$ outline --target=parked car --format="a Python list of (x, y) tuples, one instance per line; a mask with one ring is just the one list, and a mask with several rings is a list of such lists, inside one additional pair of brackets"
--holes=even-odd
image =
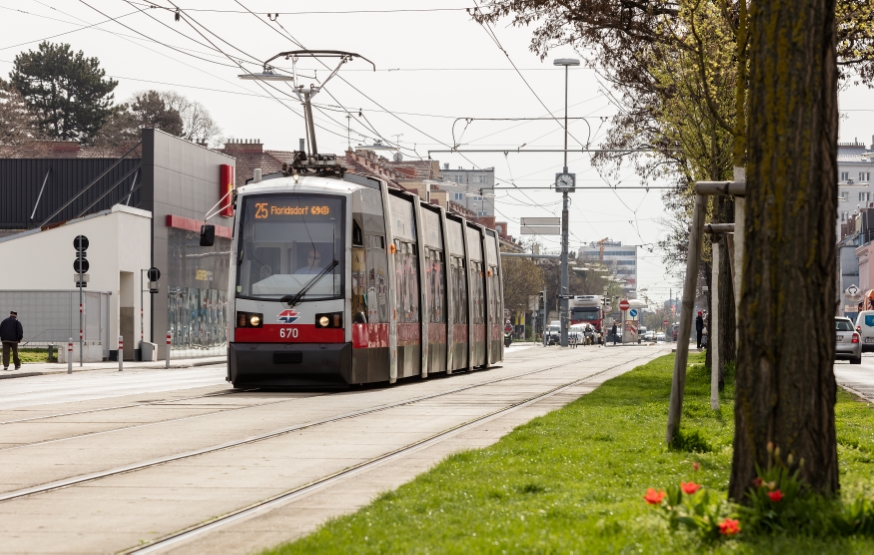
[(854, 327), (852, 322), (849, 318), (841, 317), (835, 317), (836, 341), (835, 359), (849, 359), (851, 364), (860, 364), (862, 359), (862, 346), (860, 334)]
[(863, 352), (874, 351), (874, 310), (867, 310), (859, 312), (856, 320), (855, 329), (859, 334)]
[(643, 339), (646, 341), (654, 341), (655, 339), (655, 332), (651, 331), (646, 331), (643, 335)]
[(664, 332), (657, 332), (655, 338), (656, 342), (664, 342), (666, 338)]

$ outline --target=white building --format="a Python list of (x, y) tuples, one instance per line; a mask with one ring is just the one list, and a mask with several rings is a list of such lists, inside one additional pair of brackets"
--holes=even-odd
[(590, 260), (598, 261), (610, 269), (611, 277), (622, 284), (623, 294), (628, 295), (637, 290), (637, 245), (622, 245), (621, 241), (603, 240), (605, 241), (594, 241), (581, 247), (578, 252), (578, 258), (584, 261)]
[(494, 196), (495, 176), (494, 168), (474, 169), (450, 169), (448, 162), (440, 173), (443, 181), (439, 184), (439, 188), (447, 192), (447, 200), (460, 204), (480, 217), (495, 217), (495, 212), (494, 206), (495, 202)]
[(874, 152), (867, 149), (865, 144), (855, 142), (851, 143), (839, 143), (837, 160), (838, 169), (837, 233), (840, 238), (840, 225), (846, 222), (853, 213), (862, 208), (874, 208), (874, 191), (871, 186), (872, 165), (874, 167)]
[[(87, 253), (89, 282), (86, 291), (109, 292), (109, 333), (97, 338), (85, 334), (85, 341), (101, 341), (99, 360), (109, 351), (118, 350), (117, 337), (122, 334), (125, 338), (125, 358), (132, 359), (142, 336), (145, 341), (151, 341), (151, 295), (139, 295), (141, 270), (151, 268), (152, 216), (148, 211), (117, 204), (110, 209), (46, 229), (36, 228), (14, 236), (0, 238), (0, 259), (10, 262), (10, 271), (3, 272), (2, 289), (6, 291), (24, 290), (71, 291), (75, 289), (73, 263), (76, 256), (73, 240), (80, 235), (87, 237), (90, 243)], [(24, 326), (28, 326), (29, 314), (18, 307), (19, 316)], [(26, 329), (26, 337), (39, 336), (40, 330)], [(74, 329), (70, 335), (77, 341), (78, 332)], [(101, 344), (108, 335), (109, 345)]]

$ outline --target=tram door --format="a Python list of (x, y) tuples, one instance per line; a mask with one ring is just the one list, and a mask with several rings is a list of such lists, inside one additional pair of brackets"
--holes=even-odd
[(448, 278), (451, 282), (452, 297), (447, 301), (452, 303), (452, 320), (449, 324), (453, 326), (452, 342), (448, 347), (452, 353), (449, 370), (467, 369), (468, 365), (468, 290), (467, 269), (465, 261), (465, 254), (464, 239), (461, 222), (447, 217), (446, 223), (448, 261), (447, 266)]
[(471, 301), (471, 313), (470, 320), (473, 327), (473, 342), (471, 366), (483, 366), (487, 364), (486, 353), (487, 329), (486, 322), (485, 269), (480, 228), (468, 226), (466, 228), (468, 251), (468, 256), (470, 261), (469, 276)]
[(422, 284), (425, 293), (426, 305), (423, 314), (422, 325), (426, 325), (429, 349), (427, 363), (429, 372), (440, 372), (446, 370), (447, 344), (447, 338), (445, 274), (445, 260), (440, 217), (440, 213), (423, 206), (422, 211), (422, 223), (425, 248), (425, 274)]
[(420, 323), (418, 253), (417, 236), (412, 201), (392, 195), (390, 197), (392, 234), (394, 241), (390, 255), (393, 260), (393, 270), (395, 274), (394, 308), (397, 312), (397, 378), (404, 378), (420, 374)]
[(489, 363), (494, 363), (502, 360), (503, 340), (502, 342), (503, 310), (502, 286), (498, 256), (498, 246), (496, 234), (493, 230), (487, 229), (484, 239), (486, 250), (486, 275), (488, 308), (489, 346), (488, 355)]

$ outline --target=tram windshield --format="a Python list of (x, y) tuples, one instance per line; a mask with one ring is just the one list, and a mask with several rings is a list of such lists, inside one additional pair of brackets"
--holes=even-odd
[(236, 292), (238, 297), (275, 300), (288, 296), (299, 296), (298, 301), (329, 299), (343, 297), (344, 246), (344, 198), (325, 195), (290, 193), (244, 196), (241, 214)]

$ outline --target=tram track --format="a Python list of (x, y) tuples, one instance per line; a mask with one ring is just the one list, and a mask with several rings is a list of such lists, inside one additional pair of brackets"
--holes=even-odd
[[(530, 405), (573, 387), (581, 385), (608, 372), (650, 356), (646, 354), (560, 385), (522, 400), (517, 401), (483, 415), (471, 419), (406, 445), (305, 484), (296, 487), (228, 513), (177, 531), (151, 541), (144, 545), (140, 545), (116, 552), (120, 555), (143, 555), (157, 552), (169, 548), (220, 528), (236, 523), (286, 504), (320, 489), (390, 461), (431, 446), (466, 430)], [(547, 370), (540, 369), (504, 379), (491, 381), (495, 383)], [(575, 361), (549, 367), (553, 369), (580, 361)]]
[[(519, 373), (416, 397), (366, 408), (290, 426), (237, 440), (233, 440), (210, 446), (117, 467), (101, 471), (84, 474), (0, 494), (0, 503), (69, 487), (119, 475), (138, 471), (169, 463), (258, 442), (295, 432), (331, 423), (367, 415), (446, 396), (494, 384), (508, 381), (591, 360), (590, 358), (577, 358), (565, 362)], [(616, 368), (650, 356), (646, 354), (610, 367), (571, 382), (567, 387), (577, 382), (592, 378)], [(238, 410), (253, 407), (237, 407)], [(286, 399), (275, 403), (290, 401)], [(108, 431), (94, 433), (109, 433)], [(55, 442), (60, 440), (49, 440)], [(125, 430), (129, 428), (115, 430)]]

